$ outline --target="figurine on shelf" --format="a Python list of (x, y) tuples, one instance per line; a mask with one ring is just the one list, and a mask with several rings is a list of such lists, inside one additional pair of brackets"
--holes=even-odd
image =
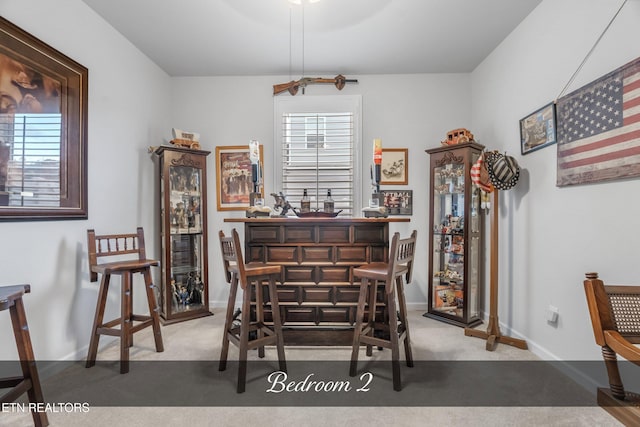
[(200, 135), (194, 132), (186, 132), (179, 129), (174, 128), (172, 129), (173, 139), (169, 142), (172, 144), (180, 147), (184, 147), (192, 149), (200, 149), (199, 139)]
[(464, 128), (458, 128), (460, 129), (455, 129), (447, 133), (447, 138), (440, 143), (444, 146), (459, 144), (461, 143), (474, 141), (474, 135), (468, 130)]
[(187, 290), (186, 286), (182, 285), (180, 288), (179, 296), (180, 300), (180, 303), (184, 306), (188, 305), (189, 303), (189, 293)]
[(177, 221), (178, 227), (183, 228), (187, 228), (188, 224), (188, 220), (187, 215), (185, 211), (184, 203), (182, 202), (178, 202), (175, 209), (175, 216)]

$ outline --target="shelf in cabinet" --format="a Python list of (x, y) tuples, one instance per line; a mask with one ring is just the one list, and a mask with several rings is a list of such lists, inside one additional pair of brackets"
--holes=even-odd
[(195, 230), (190, 231), (186, 229), (182, 229), (176, 232), (172, 230), (170, 234), (172, 235), (170, 236), (179, 235), (200, 235), (202, 234), (202, 230), (201, 229)]

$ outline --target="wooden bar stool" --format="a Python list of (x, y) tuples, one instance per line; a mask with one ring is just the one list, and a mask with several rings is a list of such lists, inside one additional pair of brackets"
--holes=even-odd
[[(281, 277), (281, 266), (254, 262), (244, 264), (238, 232), (233, 228), (231, 237), (225, 237), (223, 231), (219, 232), (223, 262), (227, 282), (231, 284), (226, 316), (222, 346), (219, 364), (219, 371), (225, 371), (230, 341), (239, 347), (239, 368), (237, 384), (237, 392), (242, 394), (245, 390), (248, 350), (258, 348), (258, 354), (260, 358), (264, 357), (264, 345), (276, 345), (280, 371), (286, 371), (286, 365), (280, 313), (276, 285), (276, 279)], [(268, 280), (269, 297), (273, 319), (273, 329), (264, 324), (264, 309), (263, 280)], [(239, 282), (243, 292), (240, 326), (234, 326), (234, 308)], [(255, 289), (256, 301), (256, 320), (252, 322), (250, 318), (252, 285)], [(256, 330), (256, 338), (250, 340), (250, 334)]]
[[(139, 226), (135, 234), (96, 235), (93, 229), (88, 230), (88, 240), (89, 266), (92, 282), (97, 281), (98, 274), (102, 274), (96, 310), (86, 365), (87, 369), (95, 364), (99, 340), (101, 334), (120, 337), (120, 372), (124, 374), (129, 371), (129, 349), (133, 344), (133, 334), (149, 326), (153, 327), (156, 351), (160, 352), (164, 351), (160, 327), (158, 311), (150, 269), (151, 266), (156, 266), (160, 263), (155, 260), (147, 259), (146, 255), (143, 229)], [(119, 275), (121, 279), (121, 312), (119, 318), (103, 323), (104, 314), (110, 281), (112, 275)], [(134, 273), (141, 273), (144, 279), (149, 311), (149, 315), (140, 315), (132, 313), (132, 279)], [(137, 259), (123, 260), (121, 256), (118, 261), (98, 264), (98, 258), (121, 255), (138, 254)]]
[[(389, 263), (378, 262), (368, 264), (354, 269), (353, 276), (361, 278), (359, 297), (356, 315), (350, 370), (350, 376), (356, 376), (359, 348), (361, 343), (367, 344), (367, 355), (371, 355), (373, 346), (390, 348), (392, 352), (392, 366), (394, 390), (398, 391), (402, 389), (400, 376), (399, 349), (400, 342), (404, 342), (405, 355), (407, 366), (412, 367), (413, 363), (403, 281), (403, 276), (409, 284), (411, 280), (417, 232), (414, 230), (409, 238), (401, 240), (398, 232), (394, 233), (389, 253)], [(388, 333), (389, 339), (374, 336), (376, 325), (376, 296), (379, 283), (384, 286), (384, 299), (386, 306), (386, 316), (388, 323), (384, 326), (383, 330)], [(368, 310), (367, 323), (364, 322), (365, 308), (367, 302)]]
[[(23, 294), (30, 292), (30, 285), (0, 286), (0, 311), (9, 309), (23, 376), (0, 378), (0, 389), (11, 388), (13, 389), (0, 397), (0, 404), (13, 402), (19, 397), (26, 392), (30, 403), (44, 403), (44, 400), (37, 369), (24, 307), (22, 299)], [(45, 411), (32, 411), (34, 425), (38, 427), (50, 425)]]

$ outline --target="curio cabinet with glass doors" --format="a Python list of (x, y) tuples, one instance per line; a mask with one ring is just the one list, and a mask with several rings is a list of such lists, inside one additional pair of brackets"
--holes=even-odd
[(429, 273), (428, 310), (425, 316), (463, 327), (471, 327), (481, 323), (480, 313), (481, 307), (483, 268), (484, 229), (480, 190), (470, 182), (470, 169), (481, 154), (483, 146), (473, 142), (469, 142), (426, 150), (430, 156), (429, 225)]

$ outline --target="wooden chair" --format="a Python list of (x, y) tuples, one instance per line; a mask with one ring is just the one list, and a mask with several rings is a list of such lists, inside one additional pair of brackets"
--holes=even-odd
[[(259, 357), (264, 358), (264, 345), (276, 345), (280, 371), (286, 371), (286, 365), (280, 313), (276, 285), (276, 279), (281, 277), (281, 266), (261, 263), (244, 263), (238, 233), (234, 228), (230, 237), (225, 237), (223, 231), (219, 232), (221, 248), (226, 280), (231, 285), (226, 315), (222, 346), (219, 364), (219, 371), (225, 371), (230, 341), (239, 347), (239, 368), (237, 384), (237, 393), (245, 392), (248, 350), (257, 348)], [(268, 280), (269, 298), (271, 306), (273, 321), (273, 329), (264, 324), (264, 309), (263, 280)], [(243, 292), (240, 325), (234, 325), (234, 307), (239, 283)], [(252, 285), (256, 298), (255, 304), (256, 318), (255, 322), (250, 320)]]
[[(394, 233), (389, 253), (389, 263), (378, 262), (368, 264), (354, 269), (353, 276), (361, 278), (359, 297), (357, 308), (350, 368), (350, 376), (356, 376), (359, 348), (362, 343), (367, 344), (367, 356), (372, 355), (372, 346), (376, 346), (391, 349), (392, 353), (393, 389), (399, 392), (402, 388), (400, 375), (399, 350), (400, 343), (404, 343), (406, 362), (407, 366), (412, 367), (413, 363), (403, 281), (403, 276), (407, 283), (411, 282), (417, 232), (414, 230), (409, 238), (401, 239), (399, 233)], [(376, 325), (376, 300), (379, 283), (384, 285), (384, 298), (386, 306), (386, 317), (387, 323), (384, 329), (388, 329), (388, 339), (375, 336)], [(368, 296), (368, 310), (367, 323), (364, 322), (365, 308)]]
[[(143, 229), (139, 226), (135, 234), (126, 234), (96, 235), (93, 229), (88, 230), (88, 245), (90, 278), (93, 283), (98, 280), (98, 273), (102, 275), (86, 365), (87, 369), (95, 364), (99, 340), (101, 334), (120, 337), (120, 372), (124, 374), (129, 371), (129, 349), (133, 344), (133, 334), (147, 327), (152, 326), (154, 335), (156, 351), (160, 352), (164, 351), (159, 320), (158, 309), (154, 292), (155, 287), (152, 281), (150, 267), (159, 265), (158, 261), (146, 258), (144, 235)], [(121, 279), (121, 294), (120, 298), (121, 310), (119, 318), (103, 323), (105, 309), (110, 281), (112, 275), (119, 275)], [(149, 310), (149, 315), (143, 315), (133, 314), (132, 281), (133, 273), (140, 273), (144, 276), (145, 287)], [(105, 263), (98, 263), (98, 258), (117, 256), (117, 261)], [(135, 259), (123, 260), (123, 256), (137, 254)]]
[(618, 355), (640, 367), (640, 349), (633, 344), (640, 344), (640, 286), (624, 286), (604, 285), (603, 281), (599, 279), (597, 273), (586, 273), (584, 284), (585, 291), (596, 343), (601, 346), (610, 385), (610, 389), (598, 388), (597, 403), (625, 425), (640, 425), (640, 395), (625, 390), (623, 384), (618, 367), (617, 359)]
[[(11, 388), (13, 389), (0, 397), (0, 404), (13, 402), (26, 392), (30, 403), (44, 404), (44, 400), (29, 332), (22, 296), (30, 291), (30, 285), (0, 286), (0, 311), (9, 309), (22, 372), (22, 376), (0, 378), (0, 389)], [(42, 411), (31, 411), (35, 427), (48, 426), (49, 424), (46, 412)]]

